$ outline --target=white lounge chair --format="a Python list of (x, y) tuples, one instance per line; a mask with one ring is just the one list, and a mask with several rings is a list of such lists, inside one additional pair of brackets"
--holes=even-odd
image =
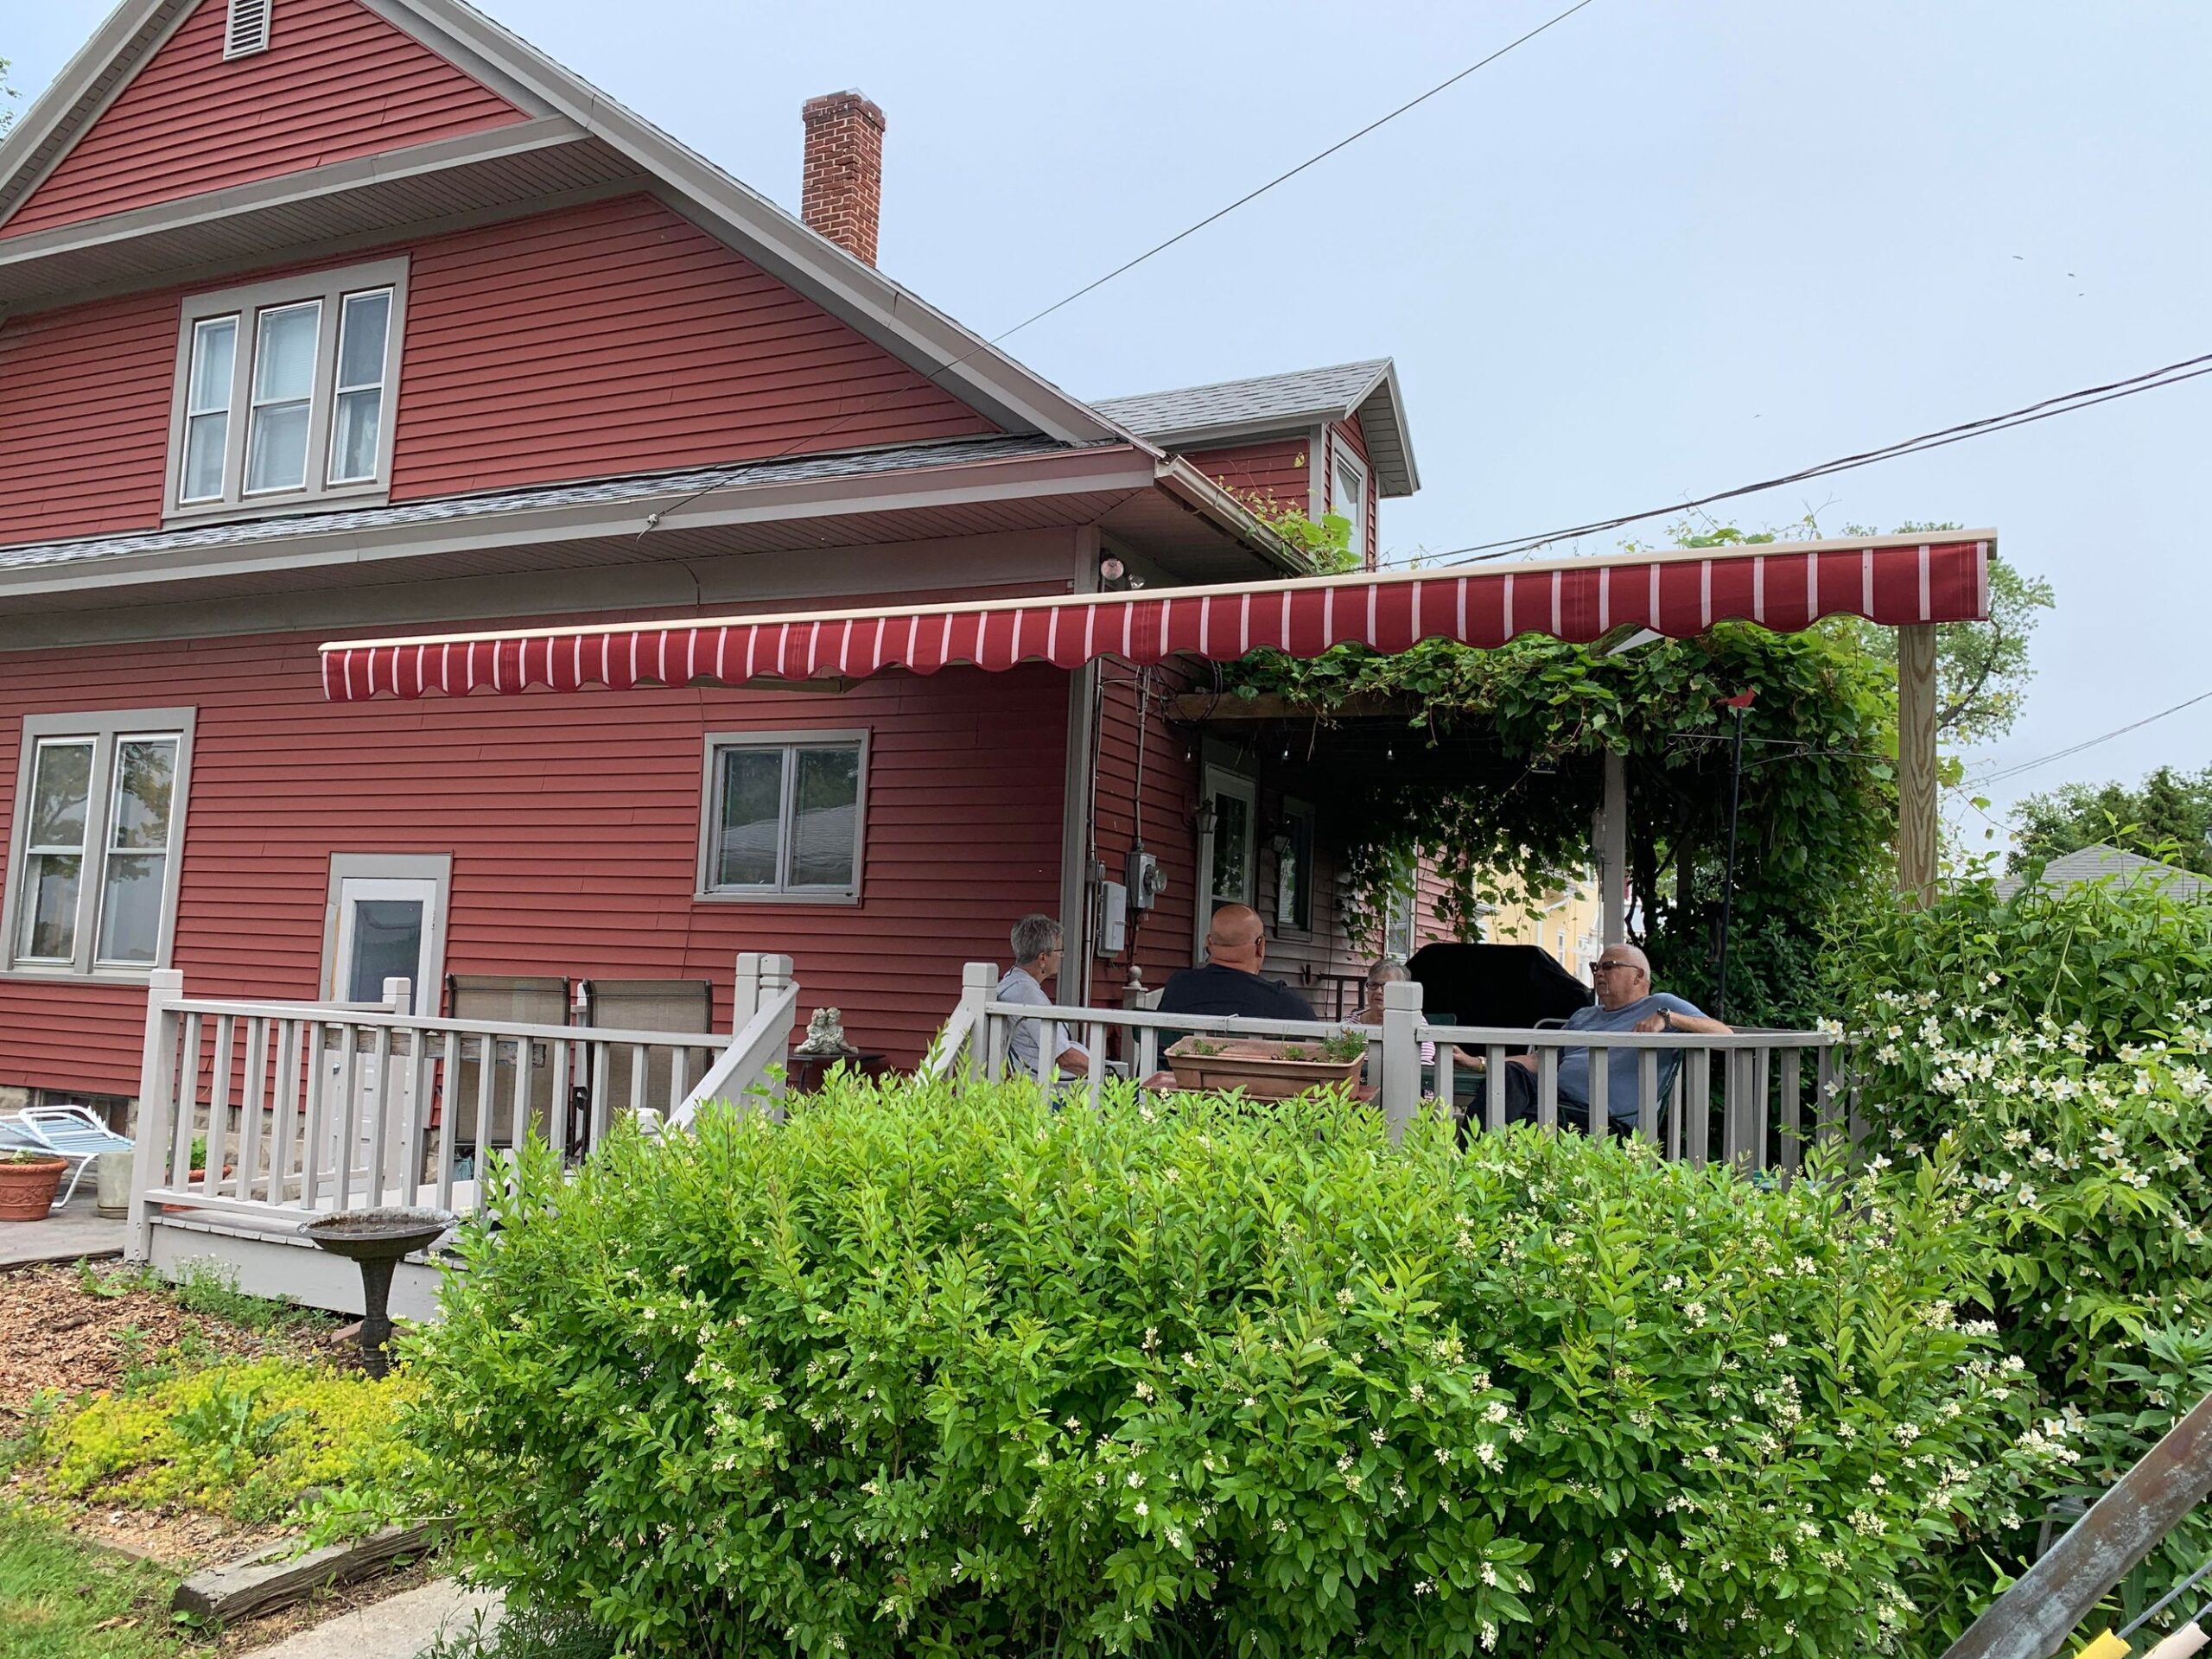
[(0, 1114), (0, 1150), (21, 1149), (38, 1151), (65, 1159), (74, 1166), (67, 1187), (53, 1207), (63, 1208), (73, 1199), (79, 1183), (102, 1153), (132, 1150), (134, 1141), (110, 1129), (86, 1107), (77, 1103), (27, 1108), (16, 1113)]

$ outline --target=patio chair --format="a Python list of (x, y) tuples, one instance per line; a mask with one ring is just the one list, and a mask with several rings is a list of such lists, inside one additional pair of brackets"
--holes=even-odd
[(27, 1108), (13, 1114), (0, 1114), (0, 1149), (35, 1151), (62, 1158), (74, 1166), (67, 1187), (52, 1207), (60, 1210), (71, 1202), (79, 1182), (101, 1153), (132, 1150), (134, 1141), (105, 1127), (88, 1108), (79, 1103)]

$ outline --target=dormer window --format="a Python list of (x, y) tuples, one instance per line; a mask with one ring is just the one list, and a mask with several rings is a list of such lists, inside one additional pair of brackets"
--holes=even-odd
[(1365, 566), (1368, 556), (1368, 470), (1356, 454), (1341, 442), (1333, 446), (1333, 464), (1331, 511), (1345, 518), (1351, 524), (1348, 545), (1356, 563)]
[(404, 258), (192, 297), (183, 306), (173, 431), (169, 516), (172, 519), (271, 512), (383, 499), (387, 489), (406, 274)]

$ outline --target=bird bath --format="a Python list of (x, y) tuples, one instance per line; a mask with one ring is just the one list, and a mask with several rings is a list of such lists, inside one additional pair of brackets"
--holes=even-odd
[(357, 1262), (362, 1277), (365, 1311), (359, 1338), (365, 1369), (373, 1376), (385, 1376), (391, 1364), (385, 1348), (393, 1330), (388, 1311), (389, 1291), (397, 1263), (408, 1254), (428, 1247), (455, 1224), (456, 1217), (446, 1211), (424, 1208), (390, 1207), (336, 1212), (304, 1224), (298, 1230), (319, 1248)]

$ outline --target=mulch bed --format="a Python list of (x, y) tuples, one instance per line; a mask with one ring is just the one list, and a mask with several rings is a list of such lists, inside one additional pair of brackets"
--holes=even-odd
[(194, 1332), (226, 1359), (286, 1355), (302, 1357), (331, 1357), (325, 1339), (339, 1321), (295, 1324), (270, 1332), (248, 1329), (203, 1314), (187, 1313), (163, 1294), (137, 1288), (112, 1297), (86, 1294), (76, 1268), (29, 1267), (0, 1273), (0, 1435), (10, 1432), (10, 1420), (19, 1420), (40, 1390), (67, 1395), (115, 1386), (133, 1356), (144, 1363)]

